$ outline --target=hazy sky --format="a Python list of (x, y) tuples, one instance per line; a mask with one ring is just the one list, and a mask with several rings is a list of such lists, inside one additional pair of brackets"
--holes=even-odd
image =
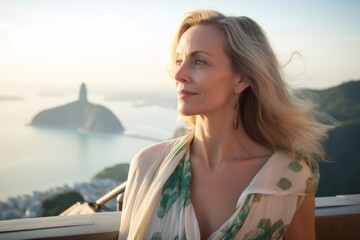
[(283, 0), (242, 1), (240, 0), (226, 1), (207, 0), (187, 1), (154, 0), (150, 1), (70, 0), (0, 0), (0, 93), (8, 89), (36, 87), (50, 90), (68, 88), (78, 89), (81, 82), (85, 82), (94, 89), (108, 90), (168, 88), (172, 84), (167, 72), (169, 50), (174, 34), (182, 16), (189, 11), (200, 8), (215, 9), (227, 15), (245, 15), (251, 17), (263, 27), (282, 63), (288, 59), (293, 51), (299, 51), (303, 57), (298, 57), (285, 69), (291, 82), (300, 87), (321, 88), (330, 87), (351, 79), (360, 79), (360, 1), (346, 0), (295, 1)]

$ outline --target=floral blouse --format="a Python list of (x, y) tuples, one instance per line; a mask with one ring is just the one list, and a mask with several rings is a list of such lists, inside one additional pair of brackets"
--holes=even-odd
[[(194, 209), (192, 205), (190, 193), (191, 171), (189, 148), (192, 138), (190, 134), (181, 138), (156, 144), (141, 151), (132, 161), (129, 173), (128, 182), (125, 194), (119, 235), (119, 239), (149, 239), (153, 240), (168, 239), (181, 240), (185, 239), (192, 240), (200, 239), (200, 232)], [(221, 227), (209, 236), (208, 240), (223, 239), (282, 239), (287, 227), (290, 223), (295, 212), (306, 194), (312, 194), (316, 192), (319, 176), (318, 167), (315, 162), (311, 168), (302, 160), (298, 161), (292, 160), (287, 154), (275, 151), (240, 196), (233, 214)]]

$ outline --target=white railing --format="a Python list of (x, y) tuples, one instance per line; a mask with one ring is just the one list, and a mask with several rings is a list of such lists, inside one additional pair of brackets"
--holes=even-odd
[[(105, 212), (81, 215), (61, 216), (36, 218), (12, 220), (0, 221), (0, 239), (45, 239), (49, 238), (62, 239), (106, 239), (117, 239), (118, 235), (118, 231), (121, 223), (121, 212)], [(345, 195), (333, 197), (324, 197), (316, 198), (316, 232), (318, 240), (329, 240), (336, 239), (347, 240), (360, 239), (360, 194), (355, 195)], [(100, 206), (123, 191), (121, 185), (117, 189), (99, 199), (96, 203)]]

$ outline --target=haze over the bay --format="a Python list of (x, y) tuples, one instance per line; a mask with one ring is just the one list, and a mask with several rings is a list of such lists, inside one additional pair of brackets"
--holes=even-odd
[(150, 1), (80, 0), (54, 0), (50, 1), (36, 0), (0, 0), (0, 94), (19, 89), (37, 88), (46, 91), (77, 90), (81, 83), (85, 82), (93, 91), (131, 90), (171, 89), (172, 82), (167, 72), (169, 51), (174, 34), (181, 18), (186, 12), (200, 8), (214, 9), (229, 15), (245, 15), (251, 17), (263, 27), (269, 38), (281, 63), (285, 63), (294, 51), (298, 51), (301, 55), (296, 55), (292, 62), (285, 68), (289, 81), (299, 87), (321, 89), (337, 85), (342, 82), (360, 78), (360, 2), (351, 0), (289, 1), (282, 0), (274, 1), (242, 1), (237, 0), (229, 1), (202, 0), (196, 1), (164, 1), (156, 0)]

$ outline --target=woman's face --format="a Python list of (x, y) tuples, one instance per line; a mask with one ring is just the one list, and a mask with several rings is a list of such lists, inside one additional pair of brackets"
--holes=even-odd
[(230, 60), (224, 52), (224, 38), (223, 33), (215, 27), (210, 25), (193, 26), (183, 34), (178, 44), (177, 51), (175, 77), (178, 96), (178, 110), (181, 115), (197, 115), (201, 114), (206, 115), (217, 111), (221, 114), (221, 109), (230, 108), (233, 110), (238, 95), (235, 93), (241, 79), (241, 76), (232, 70)]

